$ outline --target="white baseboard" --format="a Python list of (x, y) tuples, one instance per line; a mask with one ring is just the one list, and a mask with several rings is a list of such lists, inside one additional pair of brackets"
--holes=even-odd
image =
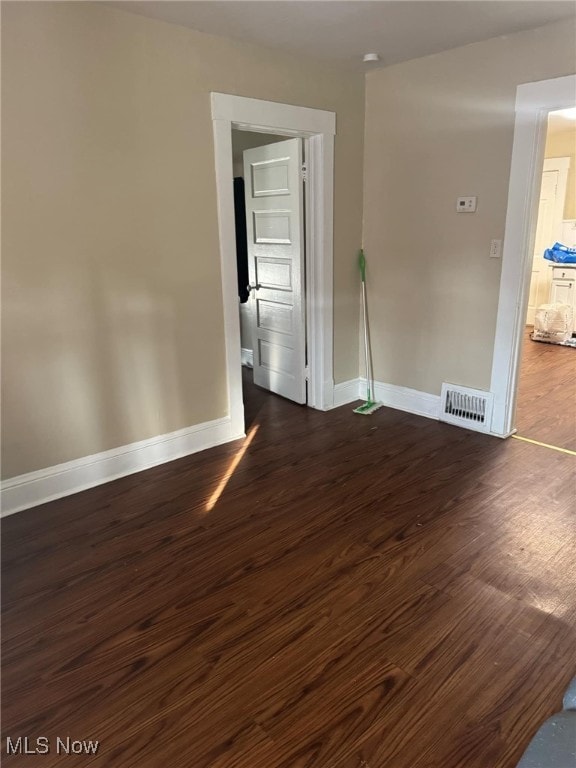
[(1, 494), (2, 508), (1, 517), (50, 501), (54, 500), (181, 457), (243, 437), (243, 433), (233, 435), (230, 416), (207, 422), (96, 454), (19, 476), (3, 481)]
[[(66, 496), (157, 465), (243, 437), (244, 433), (233, 434), (230, 417), (225, 417), (170, 433), (19, 476), (3, 481), (1, 495), (1, 516), (6, 516), (19, 511)], [(375, 398), (386, 406), (438, 420), (440, 408), (440, 397), (408, 388), (375, 381)], [(333, 407), (339, 407), (365, 398), (366, 384), (365, 379), (359, 378), (336, 384), (333, 389)]]
[(245, 348), (241, 348), (241, 366), (247, 366), (253, 369), (253, 350)]
[[(386, 406), (429, 418), (439, 419), (441, 397), (404, 387), (375, 381), (375, 399)], [(366, 381), (363, 377), (334, 385), (334, 408), (366, 398)]]
[[(417, 415), (439, 420), (441, 397), (406, 387), (375, 381), (375, 399), (387, 406)], [(366, 386), (366, 379), (360, 379), (360, 391), (365, 398)]]
[(334, 385), (333, 406), (334, 408), (349, 404), (359, 400), (360, 380), (358, 379), (354, 379)]

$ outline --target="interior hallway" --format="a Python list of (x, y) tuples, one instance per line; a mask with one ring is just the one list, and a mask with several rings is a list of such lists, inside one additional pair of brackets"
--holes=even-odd
[(521, 360), (516, 417), (517, 434), (532, 439), (576, 452), (576, 352), (574, 348), (533, 341), (529, 338), (533, 328), (528, 326), (526, 330)]
[[(7, 518), (3, 524), (3, 735), (64, 735), (101, 742), (90, 766), (180, 766), (184, 768), (431, 768), (511, 768), (544, 719), (560, 708), (562, 694), (576, 668), (576, 626), (572, 457), (513, 440), (503, 441), (389, 409), (362, 418), (348, 406), (324, 414), (254, 390), (247, 393), (247, 418), (254, 437), (217, 498), (213, 494), (245, 443), (227, 444)], [(5, 766), (62, 766), (62, 756), (5, 758)]]

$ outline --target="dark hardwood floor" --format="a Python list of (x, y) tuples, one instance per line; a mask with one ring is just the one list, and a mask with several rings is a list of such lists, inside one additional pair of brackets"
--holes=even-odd
[[(576, 670), (576, 591), (573, 457), (514, 440), (503, 441), (386, 408), (363, 418), (348, 406), (323, 414), (247, 387), (247, 419), (252, 440), (242, 456), (243, 442), (226, 445), (6, 518), (3, 522), (3, 753), (7, 736), (51, 737), (50, 754), (4, 757), (3, 766), (63, 766), (236, 768), (512, 768), (542, 721), (561, 707), (562, 694)], [(57, 737), (100, 741), (96, 756), (56, 754)], [(214, 494), (234, 459), (238, 464), (216, 500)]]
[(516, 418), (516, 426), (519, 435), (571, 450), (576, 450), (576, 348), (531, 341), (529, 337), (533, 327), (526, 327), (520, 370)]

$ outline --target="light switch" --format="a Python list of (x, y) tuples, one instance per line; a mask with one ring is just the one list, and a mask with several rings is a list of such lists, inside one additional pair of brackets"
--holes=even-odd
[(470, 197), (461, 197), (457, 198), (457, 203), (456, 208), (457, 212), (475, 212), (477, 204), (477, 196), (472, 196)]

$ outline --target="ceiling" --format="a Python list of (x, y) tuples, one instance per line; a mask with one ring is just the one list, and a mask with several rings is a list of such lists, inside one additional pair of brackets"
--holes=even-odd
[(273, 0), (120, 0), (109, 4), (117, 8), (213, 34), (298, 53), (318, 59), (324, 59), (351, 69), (363, 69), (361, 58), (366, 51), (380, 53), (381, 61), (376, 66), (385, 66), (486, 39), (533, 28), (561, 20), (574, 24), (576, 4), (571, 0)]

